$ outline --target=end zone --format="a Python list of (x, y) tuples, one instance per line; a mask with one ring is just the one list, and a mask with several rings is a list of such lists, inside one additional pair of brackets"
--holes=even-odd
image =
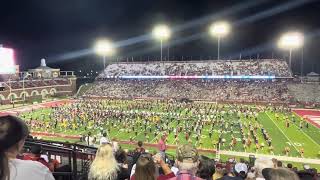
[(320, 129), (320, 110), (308, 109), (294, 109), (293, 112), (297, 114), (297, 115), (301, 117), (305, 120), (307, 121), (316, 127)]

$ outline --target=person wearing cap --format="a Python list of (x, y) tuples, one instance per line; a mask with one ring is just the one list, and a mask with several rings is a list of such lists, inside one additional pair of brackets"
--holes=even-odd
[(107, 132), (103, 132), (101, 139), (100, 137), (100, 142), (99, 140), (100, 145), (105, 144), (106, 144), (110, 143), (109, 139), (107, 137)]
[(3, 180), (11, 179), (20, 180), (32, 179), (37, 180), (55, 180), (52, 174), (47, 167), (39, 162), (33, 161), (27, 161), (21, 160), (16, 158), (19, 153), (22, 149), (24, 145), (26, 139), (29, 133), (28, 127), (26, 125), (22, 120), (14, 116), (9, 115), (0, 117), (0, 175), (0, 179)]
[(231, 172), (229, 173), (225, 176), (219, 179), (220, 180), (244, 180), (246, 177), (248, 170), (248, 168), (246, 164), (242, 163), (236, 163), (234, 167), (234, 173)]
[(202, 180), (201, 178), (197, 177), (196, 176), (199, 164), (199, 157), (198, 152), (196, 148), (190, 144), (186, 144), (179, 146), (176, 151), (176, 164), (179, 170), (176, 176), (168, 180)]

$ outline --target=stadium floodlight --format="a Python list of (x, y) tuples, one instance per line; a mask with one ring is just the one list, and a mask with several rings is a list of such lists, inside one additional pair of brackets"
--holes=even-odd
[(111, 41), (110, 41), (106, 39), (100, 39), (102, 40), (98, 40), (95, 45), (94, 49), (97, 54), (101, 56), (103, 56), (104, 68), (105, 70), (106, 62), (106, 56), (111, 56), (115, 53), (115, 49)]
[(162, 51), (163, 41), (164, 41), (168, 40), (171, 36), (171, 32), (170, 28), (166, 25), (162, 24), (155, 26), (152, 32), (153, 37), (158, 40), (160, 40), (161, 50), (161, 56), (160, 60), (162, 61), (162, 53), (163, 55)]
[(303, 46), (304, 38), (303, 34), (299, 32), (290, 32), (283, 34), (280, 38), (278, 42), (278, 47), (285, 50), (289, 50), (289, 66), (291, 69), (291, 65), (292, 51), (299, 48)]
[(220, 57), (220, 44), (221, 38), (222, 38), (229, 34), (231, 27), (229, 23), (224, 21), (218, 21), (220, 22), (216, 22), (212, 24), (209, 28), (209, 34), (214, 37), (217, 37), (218, 39), (218, 53), (217, 58), (219, 61)]

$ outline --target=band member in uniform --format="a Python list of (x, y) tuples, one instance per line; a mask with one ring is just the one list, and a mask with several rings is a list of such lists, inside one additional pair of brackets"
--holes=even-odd
[(301, 148), (300, 150), (300, 154), (303, 159), (304, 156), (304, 148)]
[(287, 148), (286, 146), (284, 150), (286, 155), (287, 156), (288, 156), (290, 151), (290, 149), (287, 145)]

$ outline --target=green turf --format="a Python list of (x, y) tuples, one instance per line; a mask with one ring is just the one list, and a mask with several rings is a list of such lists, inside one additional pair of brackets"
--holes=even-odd
[[(320, 130), (313, 126), (305, 127), (300, 131), (299, 126), (300, 118), (295, 116), (295, 123), (291, 122), (291, 126), (288, 128), (285, 127), (284, 115), (291, 117), (292, 113), (277, 113), (281, 120), (276, 120), (274, 112), (268, 111), (264, 112), (260, 112), (258, 116), (258, 122), (251, 118), (246, 118), (242, 114), (240, 118), (243, 124), (250, 124), (254, 126), (261, 124), (263, 128), (267, 130), (272, 139), (273, 151), (275, 155), (285, 155), (284, 150), (286, 146), (290, 148), (289, 156), (298, 157), (300, 148), (304, 148), (305, 152), (304, 157), (313, 158), (319, 158), (320, 146)], [(23, 113), (20, 116), (27, 120), (32, 118), (44, 122), (45, 126), (49, 126), (49, 128), (43, 127), (38, 127), (31, 129), (34, 131), (42, 131), (59, 133), (69, 135), (85, 135), (90, 131), (99, 138), (100, 128), (103, 130), (108, 130), (109, 136), (121, 140), (128, 140), (131, 138), (136, 141), (141, 140), (145, 142), (157, 143), (161, 134), (153, 134), (157, 132), (156, 123), (152, 123), (147, 126), (151, 128), (151, 133), (145, 135), (144, 124), (140, 125), (141, 119), (136, 118), (136, 124), (130, 124), (126, 127), (122, 124), (110, 118), (101, 126), (97, 127), (90, 121), (83, 126), (72, 128), (71, 122), (66, 129), (60, 125), (56, 128), (52, 128), (52, 124), (48, 115), (54, 111), (49, 108), (45, 108), (28, 113)], [(200, 141), (196, 141), (196, 137), (193, 133), (189, 140), (199, 148), (213, 149), (220, 133), (227, 142), (221, 145), (221, 150), (269, 154), (271, 154), (267, 147), (267, 143), (263, 138), (261, 130), (257, 129), (259, 144), (265, 144), (265, 148), (260, 149), (256, 151), (254, 143), (249, 147), (244, 148), (241, 142), (240, 135), (240, 130), (239, 126), (234, 126), (232, 134), (238, 141), (236, 145), (231, 150), (229, 143), (231, 140), (231, 134), (230, 130), (224, 130), (216, 124), (213, 129), (213, 134), (210, 139), (209, 134), (210, 125), (204, 125)], [(187, 114), (185, 108), (174, 107), (171, 112), (176, 112), (181, 114), (183, 120), (178, 124), (174, 115), (166, 114), (158, 115), (163, 120), (172, 119), (174, 120), (166, 124), (169, 128), (181, 126), (185, 124), (192, 124), (196, 119), (196, 115), (191, 113)], [(130, 110), (130, 106), (137, 103), (146, 103), (143, 101), (125, 101), (125, 104), (121, 100), (103, 104), (110, 108), (115, 109)], [(150, 107), (137, 109), (137, 112), (147, 111), (164, 113), (168, 106), (164, 103), (159, 103)], [(184, 132), (178, 135), (179, 143), (174, 139), (174, 133), (170, 133), (167, 140), (168, 144), (181, 144), (187, 143)], [(225, 115), (225, 121), (224, 126), (230, 126), (231, 123), (237, 124), (240, 121), (236, 115)], [(224, 111), (231, 110), (229, 106), (224, 105)], [(249, 128), (244, 128), (245, 134), (249, 132)], [(132, 130), (133, 126), (137, 130), (137, 134)], [(211, 104), (203, 104), (203, 106), (208, 106)], [(254, 106), (249, 106), (253, 108)]]
[[(301, 129), (293, 123), (288, 129), (285, 125), (285, 121), (281, 120), (284, 116), (282, 113), (279, 117), (281, 118), (278, 120), (275, 120), (275, 116), (274, 113), (268, 112), (266, 113), (268, 117), (274, 119), (273, 121), (281, 131), (285, 134), (288, 141), (284, 143), (288, 146), (290, 146), (292, 150), (294, 149), (299, 152), (302, 147), (305, 150), (304, 157), (310, 157), (308, 158), (317, 157), (319, 152), (320, 152), (320, 145), (313, 139), (303, 131), (307, 128), (303, 128), (303, 130), (299, 130)], [(319, 130), (317, 133), (319, 138), (320, 136)]]

